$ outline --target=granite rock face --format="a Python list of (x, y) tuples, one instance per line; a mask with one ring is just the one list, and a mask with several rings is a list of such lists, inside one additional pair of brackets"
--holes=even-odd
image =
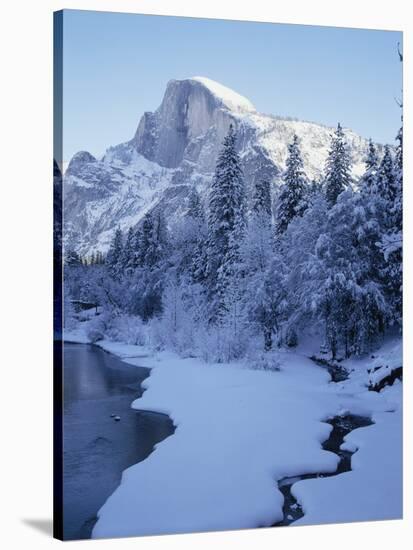
[[(237, 128), (238, 137), (237, 146), (240, 154), (248, 193), (257, 180), (265, 178), (277, 186), (285, 166), (289, 144), (295, 132), (300, 139), (306, 172), (310, 180), (321, 176), (327, 156), (332, 129), (318, 124), (257, 113), (250, 101), (222, 85), (202, 77), (195, 77), (190, 79), (169, 81), (161, 104), (156, 111), (144, 113), (133, 138), (129, 141), (108, 149), (101, 160), (84, 151), (77, 153), (70, 162), (64, 177), (64, 232), (66, 242), (83, 254), (89, 254), (95, 250), (107, 250), (114, 229), (119, 226), (124, 229), (139, 223), (145, 213), (152, 208), (163, 209), (168, 222), (184, 213), (190, 189), (195, 185), (205, 201), (220, 148), (231, 123)], [(365, 167), (363, 161), (367, 145), (367, 141), (350, 130), (344, 130), (353, 158), (355, 176), (360, 175)]]

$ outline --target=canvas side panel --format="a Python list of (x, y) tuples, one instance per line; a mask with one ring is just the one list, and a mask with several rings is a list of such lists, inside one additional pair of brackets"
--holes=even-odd
[(62, 135), (63, 89), (63, 11), (54, 12), (54, 53), (53, 65), (54, 75), (54, 88), (53, 93), (54, 113), (53, 178), (53, 280), (54, 302), (53, 306), (54, 332), (53, 346), (54, 364), (53, 370), (54, 406), (54, 479), (53, 518), (54, 538), (63, 539), (63, 431), (62, 427), (63, 415), (62, 385), (63, 375), (63, 366), (62, 355), (63, 345), (62, 340), (63, 318), (62, 239), (62, 163), (63, 159), (62, 150), (63, 139)]

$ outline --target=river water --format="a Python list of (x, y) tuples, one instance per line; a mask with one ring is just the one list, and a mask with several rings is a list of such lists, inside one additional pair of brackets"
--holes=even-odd
[[(149, 375), (149, 369), (127, 365), (112, 355), (90, 345), (64, 343), (64, 399), (63, 508), (63, 535), (66, 540), (84, 538), (89, 538), (99, 509), (120, 483), (122, 471), (134, 464), (143, 460), (152, 452), (154, 445), (174, 433), (174, 427), (170, 418), (163, 414), (131, 410), (131, 402), (142, 394), (141, 382)], [(112, 415), (120, 416), (117, 422)]]

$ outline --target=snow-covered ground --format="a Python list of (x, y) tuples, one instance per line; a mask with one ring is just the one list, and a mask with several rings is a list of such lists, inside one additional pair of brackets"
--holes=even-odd
[[(397, 382), (380, 393), (368, 391), (366, 386), (372, 359), (346, 361), (345, 367), (353, 370), (348, 381), (332, 384), (326, 370), (317, 366), (301, 352), (280, 351), (277, 358), (282, 369), (278, 372), (252, 370), (241, 364), (206, 364), (196, 358), (182, 359), (167, 351), (152, 355), (141, 347), (101, 341), (101, 346), (123, 358), (128, 363), (152, 368), (150, 377), (144, 381), (145, 393), (132, 404), (133, 408), (168, 413), (177, 427), (174, 434), (159, 444), (148, 458), (125, 471), (120, 485), (100, 510), (93, 534), (94, 538), (134, 535), (187, 532), (269, 526), (282, 519), (283, 498), (277, 487), (277, 479), (308, 473), (335, 471), (338, 461), (338, 456), (320, 448), (332, 428), (322, 420), (347, 412), (371, 416), (376, 424), (351, 432), (345, 439), (344, 448), (357, 452), (352, 456), (352, 471), (332, 477), (297, 482), (291, 489), (306, 514), (294, 524), (401, 518), (402, 512), (402, 459), (401, 384)], [(401, 342), (393, 338), (376, 354), (375, 363), (401, 362)], [(68, 340), (82, 339), (80, 330), (65, 335)]]
[(402, 365), (402, 343), (400, 339), (388, 341), (372, 358), (359, 360), (355, 359), (343, 362), (345, 367), (352, 370), (349, 380), (336, 385), (338, 397), (348, 395), (353, 396), (350, 408), (352, 412), (371, 415), (374, 424), (366, 428), (356, 429), (346, 436), (342, 446), (343, 450), (356, 451), (351, 460), (352, 471), (333, 477), (300, 481), (293, 486), (292, 493), (302, 505), (305, 515), (295, 524), (335, 523), (339, 522), (393, 519), (401, 518), (403, 513), (402, 506), (402, 384), (398, 380), (391, 386), (385, 388), (379, 393), (366, 390), (366, 386), (372, 379), (366, 369), (381, 367), (386, 370)]

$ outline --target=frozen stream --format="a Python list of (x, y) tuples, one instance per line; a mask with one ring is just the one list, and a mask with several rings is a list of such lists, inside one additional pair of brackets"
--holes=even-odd
[(284, 501), (283, 510), (284, 516), (283, 520), (275, 524), (275, 526), (284, 526), (289, 525), (304, 516), (301, 506), (297, 502), (291, 492), (292, 485), (301, 480), (335, 476), (351, 470), (351, 457), (353, 452), (342, 450), (340, 448), (345, 436), (353, 430), (359, 428), (368, 426), (373, 423), (370, 418), (361, 416), (348, 414), (344, 416), (337, 416), (326, 421), (333, 427), (328, 439), (322, 445), (323, 449), (339, 455), (340, 461), (336, 471), (331, 473), (326, 473), (306, 474), (279, 480), (278, 486), (284, 497)]

